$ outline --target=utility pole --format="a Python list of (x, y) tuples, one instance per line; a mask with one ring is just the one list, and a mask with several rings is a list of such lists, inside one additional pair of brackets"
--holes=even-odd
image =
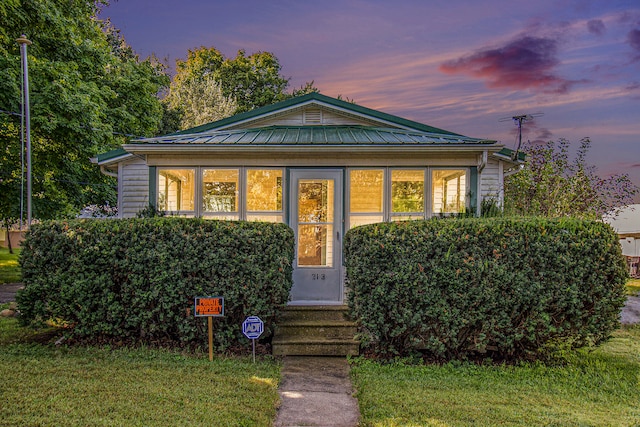
[(520, 115), (518, 116), (513, 116), (512, 119), (513, 121), (518, 123), (518, 130), (519, 140), (517, 148), (514, 154), (513, 155), (513, 160), (517, 161), (520, 148), (521, 148), (522, 140), (522, 125), (523, 121), (525, 121), (534, 118), (528, 115)]
[(30, 120), (28, 68), (27, 55), (27, 46), (32, 44), (32, 42), (26, 38), (26, 34), (15, 40), (20, 46), (21, 57), (22, 61), (23, 85), (23, 113), (23, 118), (26, 124), (26, 146), (27, 180), (27, 228), (30, 229), (32, 217), (32, 175), (31, 152)]
[(533, 118), (539, 117), (543, 115), (543, 113), (535, 113), (533, 114), (529, 114), (519, 115), (503, 118), (499, 120), (502, 121), (512, 120), (517, 123), (518, 127), (518, 143), (517, 147), (515, 151), (512, 155), (512, 160), (517, 161), (521, 147), (522, 143), (522, 126), (523, 122), (529, 121), (535, 119)]

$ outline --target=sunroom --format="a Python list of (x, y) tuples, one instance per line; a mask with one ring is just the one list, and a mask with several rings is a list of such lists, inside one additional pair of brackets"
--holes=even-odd
[(479, 212), (481, 200), (489, 198), (501, 203), (504, 172), (518, 164), (511, 157), (511, 153), (495, 141), (469, 137), (318, 94), (312, 93), (174, 134), (130, 141), (120, 149), (99, 156), (94, 160), (105, 173), (118, 177), (118, 207), (120, 217), (131, 217), (150, 204), (167, 214), (210, 219), (284, 222), (293, 229), (296, 239), (296, 255), (293, 275), (292, 304), (342, 304), (344, 296), (342, 281), (342, 235), (355, 226), (384, 221), (401, 221)]
[[(210, 166), (183, 168), (157, 167), (157, 195), (156, 208), (171, 215), (195, 216), (213, 219), (284, 222), (283, 193), (284, 178), (287, 174), (287, 168), (260, 168), (250, 167), (218, 168)], [(466, 197), (470, 168), (384, 168), (344, 168), (348, 177), (345, 188), (347, 212), (346, 229), (355, 226), (378, 222), (423, 219), (435, 216), (465, 213), (469, 210), (470, 197)], [(311, 210), (313, 201), (333, 199), (335, 190), (331, 184), (305, 182), (303, 193), (305, 203)]]

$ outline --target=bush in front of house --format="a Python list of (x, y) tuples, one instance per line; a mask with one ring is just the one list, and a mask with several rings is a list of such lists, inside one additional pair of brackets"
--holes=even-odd
[(345, 259), (350, 308), (355, 319), (359, 320), (363, 338), (379, 356), (387, 358), (421, 353), (438, 360), (477, 359), (487, 357), (504, 360), (514, 360), (540, 357), (553, 347), (576, 347), (604, 341), (619, 324), (619, 312), (625, 301), (624, 286), (627, 274), (618, 239), (609, 226), (599, 222), (571, 219), (514, 218), (468, 219), (441, 219), (367, 225), (350, 230), (345, 237)]
[(293, 231), (284, 224), (220, 221), (179, 218), (151, 218), (147, 219), (57, 221), (34, 225), (23, 245), (21, 260), (24, 289), (16, 296), (24, 323), (54, 319), (70, 326), (71, 335), (77, 338), (181, 346), (207, 343), (207, 319), (194, 317), (194, 296), (223, 296), (225, 304), (225, 317), (213, 319), (216, 349), (222, 351), (237, 343), (247, 342), (241, 331), (241, 323), (249, 315), (260, 316), (267, 329), (277, 313), (288, 301), (291, 282), (293, 251)]

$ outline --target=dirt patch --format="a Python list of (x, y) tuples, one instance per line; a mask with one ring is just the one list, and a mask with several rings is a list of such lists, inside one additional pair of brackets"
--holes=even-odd
[(0, 284), (0, 303), (5, 303), (15, 301), (16, 292), (24, 287), (22, 283), (9, 283), (5, 284)]

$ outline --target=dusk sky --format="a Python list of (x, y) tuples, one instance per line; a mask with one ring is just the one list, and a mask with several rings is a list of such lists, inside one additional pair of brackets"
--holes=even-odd
[(242, 48), (248, 53), (270, 51), (279, 59), (284, 77), (290, 78), (290, 90), (312, 80), (321, 93), (335, 97), (342, 95), (361, 105), (473, 137), (495, 139), (509, 148), (517, 148), (517, 128), (513, 121), (501, 119), (523, 114), (543, 113), (524, 125), (523, 140), (544, 141), (568, 138), (576, 149), (582, 137), (593, 139), (588, 162), (597, 166), (600, 176), (627, 172), (640, 187), (640, 0), (395, 0), (391, 1), (373, 0), (228, 0), (119, 0), (102, 10), (101, 19), (109, 18), (141, 58), (154, 54), (173, 68), (176, 59), (186, 59), (188, 49), (214, 46), (229, 58)]

